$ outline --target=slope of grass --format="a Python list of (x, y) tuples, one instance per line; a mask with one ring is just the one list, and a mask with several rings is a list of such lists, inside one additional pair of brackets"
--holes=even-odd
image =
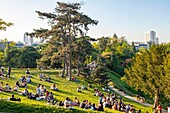
[(126, 92), (124, 93), (128, 94), (132, 96), (136, 96), (137, 92), (137, 91), (132, 88), (127, 84), (123, 81), (121, 80), (121, 76), (116, 73), (112, 71), (109, 71), (108, 74), (112, 81), (115, 88), (117, 88), (121, 91)]
[[(50, 91), (50, 86), (54, 83), (56, 83), (58, 88), (59, 88), (59, 91), (52, 91), (54, 95), (55, 99), (59, 100), (60, 101), (64, 101), (66, 97), (68, 97), (73, 100), (74, 100), (75, 95), (82, 103), (82, 101), (87, 99), (89, 102), (94, 103), (97, 105), (99, 100), (99, 97), (93, 96), (94, 92), (93, 89), (84, 90), (80, 93), (79, 94), (76, 90), (78, 86), (83, 86), (83, 85), (87, 86), (88, 83), (84, 81), (81, 77), (78, 77), (79, 81), (80, 82), (75, 82), (69, 81), (64, 78), (59, 77), (59, 71), (57, 70), (44, 70), (41, 72), (47, 74), (45, 75), (50, 75), (52, 83), (51, 83), (44, 81), (40, 81), (40, 78), (39, 80), (38, 76), (40, 72), (38, 70), (34, 69), (30, 69), (30, 72), (33, 73), (32, 81), (32, 83), (29, 83), (28, 86), (28, 91), (31, 92), (35, 93), (36, 91), (36, 86), (39, 84), (41, 84), (45, 86), (48, 91)], [(28, 113), (32, 112), (37, 113), (49, 113), (56, 112), (54, 113), (61, 112), (59, 113), (70, 112), (74, 112), (72, 113), (81, 112), (95, 112), (91, 110), (84, 110), (76, 106), (74, 110), (67, 110), (63, 108), (58, 108), (57, 106), (47, 105), (45, 104), (48, 103), (44, 100), (36, 101), (38, 100), (31, 100), (24, 96), (22, 96), (16, 92), (0, 92), (0, 98), (7, 98), (11, 97), (11, 94), (15, 94), (16, 99), (17, 98), (21, 98), (21, 102), (16, 102), (4, 101), (0, 100), (0, 112), (4, 112), (23, 113)], [(11, 78), (0, 78), (0, 82), (2, 81), (5, 83), (9, 83), (10, 87), (14, 86), (15, 82), (25, 73), (25, 69), (14, 69), (16, 70), (12, 70), (12, 73)], [(151, 111), (151, 108), (148, 108), (126, 99), (125, 98), (125, 103), (129, 103), (134, 105), (136, 110), (142, 109), (143, 112), (150, 111)], [(119, 111), (114, 111), (110, 109), (105, 109), (105, 112), (110, 112), (119, 113)], [(101, 87), (100, 87), (95, 84), (91, 84), (94, 86), (99, 88), (100, 91), (101, 89)], [(23, 88), (18, 89), (23, 92), (24, 88)]]

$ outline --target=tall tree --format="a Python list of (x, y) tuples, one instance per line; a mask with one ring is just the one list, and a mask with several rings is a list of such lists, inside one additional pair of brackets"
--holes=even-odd
[[(169, 59), (169, 54), (168, 45), (164, 45), (162, 44), (160, 45), (154, 45), (148, 50), (146, 49), (138, 52), (133, 59), (131, 67), (126, 69), (125, 72), (126, 82), (133, 87), (140, 90), (149, 95), (150, 95), (150, 97), (154, 98), (154, 108), (156, 108), (158, 104), (159, 100), (163, 99), (164, 98), (170, 98), (169, 96), (170, 94), (170, 87), (170, 82), (168, 82), (170, 79), (169, 73), (168, 73), (170, 70), (169, 66), (169, 62), (168, 57)], [(161, 95), (165, 96), (162, 98), (159, 96)]]
[[(48, 22), (51, 27), (51, 29), (45, 30), (47, 29), (33, 30), (35, 31), (33, 34), (34, 36), (46, 38), (58, 38), (62, 44), (62, 46), (64, 53), (64, 60), (63, 73), (64, 75), (66, 65), (69, 64), (69, 80), (71, 80), (72, 74), (72, 44), (76, 37), (80, 35), (81, 36), (83, 36), (87, 34), (85, 33), (89, 30), (88, 25), (97, 25), (98, 21), (92, 19), (86, 15), (80, 12), (79, 11), (81, 7), (82, 4), (78, 3), (71, 3), (57, 2), (56, 8), (54, 13), (45, 13), (38, 11), (36, 11), (41, 19), (47, 19), (50, 21)], [(67, 53), (69, 57), (67, 59)]]

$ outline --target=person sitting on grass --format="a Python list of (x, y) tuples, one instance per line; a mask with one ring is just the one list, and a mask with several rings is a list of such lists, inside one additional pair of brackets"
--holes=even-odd
[(49, 95), (49, 100), (52, 101), (54, 100), (54, 97), (52, 92), (50, 92)]
[(64, 106), (64, 105), (63, 101), (60, 101), (59, 104), (59, 106)]
[(87, 103), (85, 106), (85, 109), (90, 109), (91, 107), (91, 103)]
[(51, 79), (49, 75), (48, 75), (47, 79), (44, 81), (51, 82), (50, 79)]
[(41, 96), (45, 95), (46, 89), (47, 88), (43, 85), (42, 84), (40, 88), (41, 92)]
[(4, 91), (3, 84), (3, 82), (1, 82), (0, 85), (0, 91)]
[(43, 78), (41, 72), (39, 76), (37, 77), (42, 78)]
[(27, 70), (26, 69), (25, 74), (30, 74), (29, 69), (28, 67)]
[(15, 88), (16, 86), (19, 87), (20, 87), (19, 81), (18, 80), (15, 84)]
[(85, 108), (86, 104), (86, 100), (85, 100), (80, 104), (80, 108)]
[(70, 109), (70, 102), (68, 97), (67, 96), (64, 102), (64, 108), (69, 109)]
[(19, 81), (21, 82), (25, 82), (26, 80), (25, 76), (21, 76)]
[(4, 89), (5, 92), (10, 92), (11, 90), (10, 86), (7, 84), (9, 83), (7, 83)]
[(21, 76), (19, 80), (21, 83), (23, 80), (23, 76)]
[(77, 97), (75, 97), (75, 106), (79, 106), (80, 104), (80, 103)]
[(31, 83), (31, 78), (29, 77), (27, 77), (26, 80), (27, 83)]
[(101, 101), (98, 105), (97, 111), (104, 111), (103, 104)]
[(27, 87), (27, 82), (25, 81), (23, 81), (21, 85), (20, 86), (20, 87), (25, 88)]
[(55, 83), (51, 86), (51, 88), (49, 89), (56, 91), (58, 91), (58, 89)]
[(27, 91), (27, 87), (23, 92), (19, 93), (24, 96), (28, 96), (29, 94), (28, 89)]
[(93, 103), (91, 107), (91, 110), (96, 110), (97, 109), (94, 103)]
[(39, 95), (34, 95), (33, 93), (29, 93), (28, 96), (29, 99), (34, 99), (35, 100), (38, 96)]
[(91, 88), (92, 88), (92, 86), (89, 82), (88, 84), (88, 87)]
[(41, 86), (39, 83), (36, 89), (36, 93), (39, 97), (41, 94), (40, 86)]
[(15, 91), (18, 91), (19, 89), (20, 88), (16, 85), (12, 88), (14, 92)]

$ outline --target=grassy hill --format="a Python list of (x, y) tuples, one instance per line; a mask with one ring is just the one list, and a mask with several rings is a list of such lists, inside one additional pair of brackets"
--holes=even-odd
[(109, 71), (108, 74), (111, 79), (113, 84), (112, 85), (116, 88), (126, 93), (127, 94), (131, 95), (132, 96), (136, 96), (137, 92), (137, 91), (132, 88), (123, 81), (121, 80), (121, 76), (116, 73), (112, 71)]
[[(80, 82), (75, 82), (69, 81), (65, 79), (58, 76), (59, 75), (59, 71), (57, 70), (43, 70), (42, 74), (43, 73), (47, 74), (45, 75), (50, 75), (52, 83), (51, 83), (44, 81), (40, 81), (40, 78), (39, 80), (38, 76), (40, 72), (38, 70), (34, 69), (30, 69), (30, 72), (33, 73), (32, 81), (33, 82), (28, 84), (28, 91), (31, 92), (35, 93), (36, 91), (36, 86), (39, 84), (43, 84), (49, 92), (50, 86), (54, 83), (56, 83), (58, 88), (59, 88), (59, 91), (52, 91), (54, 95), (54, 99), (55, 98), (60, 101), (64, 101), (66, 97), (70, 97), (73, 101), (75, 96), (80, 100), (81, 103), (84, 100), (88, 99), (89, 102), (94, 103), (97, 105), (99, 100), (99, 97), (93, 96), (94, 92), (93, 89), (83, 90), (84, 91), (78, 93), (76, 90), (78, 86), (83, 86), (83, 85), (87, 86), (88, 83), (84, 81), (81, 77), (78, 77), (79, 81)], [(47, 105), (45, 100), (39, 100), (41, 101), (35, 100), (31, 100), (24, 96), (22, 96), (16, 92), (0, 92), (0, 98), (7, 98), (11, 97), (11, 94), (15, 94), (15, 97), (21, 98), (21, 102), (17, 102), (5, 101), (0, 100), (0, 112), (4, 112), (23, 113), (28, 113), (32, 112), (37, 113), (44, 113), (71, 112), (75, 113), (78, 112), (93, 112), (95, 111), (89, 110), (85, 110), (78, 107), (74, 107), (76, 108), (73, 110), (67, 110), (61, 107), (62, 108), (56, 107), (58, 106)], [(20, 76), (24, 75), (25, 71), (26, 70), (15, 69), (17, 70), (12, 70), (12, 75), (10, 79), (8, 78), (1, 78), (0, 76), (0, 82), (2, 81), (5, 83), (9, 83), (11, 87), (14, 86), (15, 83), (18, 79), (19, 81)], [(142, 109), (142, 112), (146, 112), (147, 111), (151, 112), (151, 108), (145, 107), (137, 103), (131, 101), (127, 99), (122, 100), (126, 103), (128, 103), (133, 104), (136, 110)], [(105, 109), (105, 112), (121, 113), (122, 112), (112, 110), (110, 109)], [(100, 90), (103, 89), (95, 84), (91, 84), (95, 87), (98, 87), (99, 91)], [(110, 76), (114, 77), (115, 75), (111, 73), (110, 72)], [(18, 89), (23, 92), (24, 88), (23, 88)]]

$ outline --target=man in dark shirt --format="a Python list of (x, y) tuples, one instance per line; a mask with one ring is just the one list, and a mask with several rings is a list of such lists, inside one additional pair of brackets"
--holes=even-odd
[(8, 71), (7, 75), (10, 79), (11, 70), (11, 67), (8, 67)]
[(15, 98), (13, 93), (12, 96), (9, 100), (14, 101), (21, 101), (21, 99), (19, 98)]

